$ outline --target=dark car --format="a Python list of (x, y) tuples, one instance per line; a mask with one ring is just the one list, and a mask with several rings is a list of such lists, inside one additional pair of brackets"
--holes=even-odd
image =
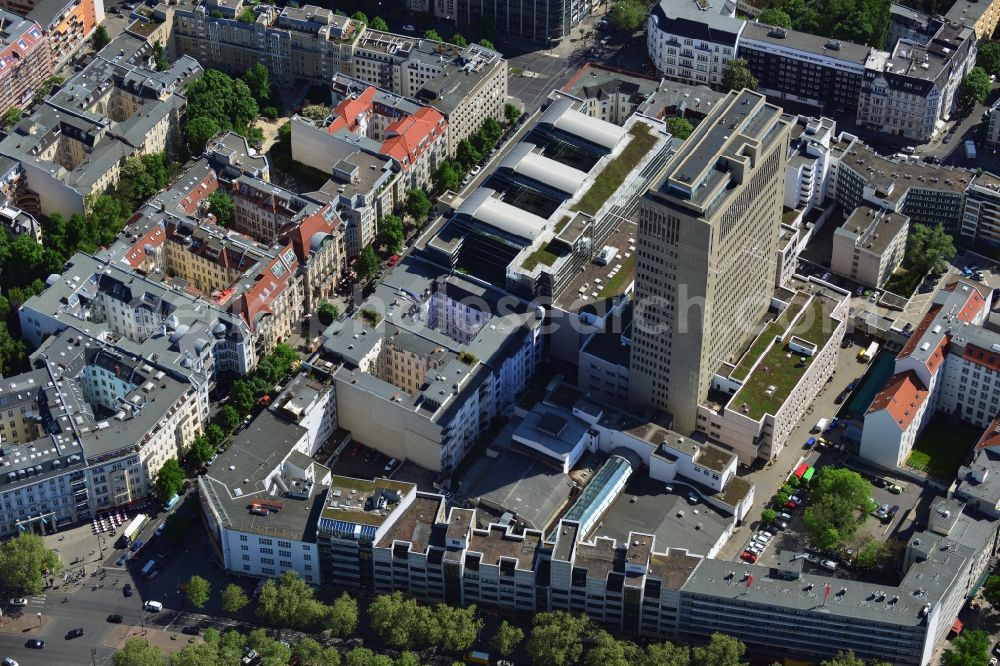
[(123, 622), (123, 616), (119, 614), (112, 614), (107, 617), (107, 622), (119, 624)]
[(123, 594), (126, 597), (131, 597), (133, 594), (133, 589), (131, 584), (127, 584), (122, 588)]
[(83, 636), (85, 632), (83, 628), (75, 628), (71, 630), (66, 634), (66, 639), (72, 639), (77, 638)]
[(30, 639), (26, 642), (25, 647), (33, 649), (43, 649), (45, 646), (45, 641), (40, 639)]
[(186, 626), (182, 628), (182, 633), (186, 635), (196, 636), (200, 635), (200, 631), (198, 627), (192, 626)]

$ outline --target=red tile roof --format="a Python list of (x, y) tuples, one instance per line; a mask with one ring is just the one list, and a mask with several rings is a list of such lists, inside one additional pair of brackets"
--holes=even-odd
[(442, 138), (447, 126), (447, 122), (441, 113), (431, 107), (423, 107), (411, 115), (395, 121), (386, 128), (385, 133), (386, 138), (380, 151), (396, 160), (407, 170), (414, 165), (425, 152), (438, 140)]
[(976, 445), (976, 449), (991, 448), (1000, 446), (1000, 417), (996, 417), (986, 429)]
[(921, 407), (928, 397), (928, 391), (922, 388), (919, 379), (914, 372), (909, 371), (893, 376), (876, 396), (868, 410), (868, 414), (885, 409), (903, 431), (909, 428)]
[(348, 98), (341, 101), (335, 108), (333, 114), (335, 118), (327, 128), (328, 134), (333, 134), (341, 129), (346, 129), (353, 133), (357, 126), (357, 117), (364, 112), (371, 112), (373, 105), (372, 101), (376, 92), (376, 87), (368, 87), (358, 98)]
[(210, 194), (217, 190), (219, 186), (215, 171), (209, 170), (208, 174), (199, 182), (192, 187), (183, 198), (179, 200), (177, 207), (188, 215), (193, 215), (201, 202), (207, 198)]
[[(166, 232), (160, 224), (155, 224), (141, 237), (125, 255), (125, 259), (132, 269), (138, 269), (148, 257), (147, 246), (154, 249), (161, 247), (166, 238)], [(135, 217), (129, 223), (133, 222)], [(136, 216), (141, 215), (137, 213)]]
[(930, 328), (939, 311), (941, 310), (941, 305), (934, 304), (925, 315), (899, 353), (897, 358), (904, 358), (910, 355), (917, 347), (926, 331)]
[[(281, 240), (291, 244), (295, 251), (299, 262), (306, 263), (311, 253), (311, 241), (316, 234), (332, 234), (335, 230), (335, 225), (339, 227), (343, 224), (331, 204), (327, 204), (313, 214), (309, 215), (286, 231), (281, 236)], [(332, 219), (334, 224), (330, 224)]]

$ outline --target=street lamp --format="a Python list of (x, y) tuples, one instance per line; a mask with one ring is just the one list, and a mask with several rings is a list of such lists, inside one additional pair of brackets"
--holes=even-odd
[(38, 622), (39, 628), (41, 625), (42, 613), (40, 612), (37, 613)]

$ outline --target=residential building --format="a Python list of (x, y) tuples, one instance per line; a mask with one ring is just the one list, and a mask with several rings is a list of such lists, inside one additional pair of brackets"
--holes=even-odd
[(94, 30), (103, 22), (105, 17), (103, 0), (0, 0), (1, 7), (38, 24), (46, 37), (47, 45), (50, 50), (53, 70), (58, 69), (91, 37)]
[(784, 28), (770, 26), (755, 21), (746, 23), (739, 38), (739, 57), (746, 59), (749, 68), (759, 82), (758, 90), (770, 97), (815, 107), (825, 115), (838, 115), (855, 111), (865, 69), (865, 65), (871, 49), (866, 46), (826, 38)]
[(25, 19), (8, 11), (0, 10), (0, 74), (0, 109), (25, 108), (32, 99), (35, 92), (53, 72), (52, 54), (48, 44), (48, 39), (37, 22)]
[[(352, 49), (363, 29), (359, 24), (330, 10), (311, 5), (278, 7), (266, 4), (254, 5), (242, 1), (216, 0), (197, 0), (178, 4), (174, 12), (173, 25), (173, 42), (177, 53), (195, 58), (202, 66), (240, 75), (254, 64), (260, 63), (267, 67), (271, 77), (278, 84), (288, 84), (303, 80), (316, 85), (325, 85), (336, 72), (350, 71)], [(252, 15), (253, 21), (244, 20)]]
[(266, 245), (270, 245), (274, 242), (281, 230), (301, 219), (318, 211), (320, 207), (318, 203), (264, 180), (244, 173), (239, 173), (228, 179), (224, 173), (220, 178), (219, 189), (230, 195), (235, 205), (229, 227), (234, 230), (247, 235)]
[(937, 19), (932, 19), (929, 15), (893, 1), (890, 5), (890, 18), (889, 33), (886, 44), (894, 44), (902, 38), (916, 43), (926, 43), (935, 32), (942, 22)]
[(24, 531), (49, 533), (92, 519), (96, 514), (143, 501), (152, 493), (155, 476), (166, 460), (181, 457), (200, 430), (208, 414), (207, 389), (203, 393), (190, 377), (170, 371), (131, 352), (68, 329), (49, 337), (33, 355), (31, 371), (5, 379), (0, 395), (7, 417), (0, 426), (0, 444), (5, 460), (0, 482), (0, 534), (8, 536)]
[(974, 31), (957, 23), (944, 23), (927, 43), (918, 43), (907, 40), (899, 40), (890, 53), (872, 50), (865, 63), (864, 77), (857, 102), (857, 121), (860, 126), (922, 142), (929, 140), (937, 131), (940, 124), (949, 119), (957, 102), (959, 88), (963, 80), (975, 64), (976, 54), (976, 39)]
[(642, 310), (635, 311), (632, 338), (630, 390), (632, 404), (649, 406), (673, 415), (673, 429), (684, 434), (695, 430), (697, 405), (707, 395), (713, 373), (737, 352), (768, 309), (776, 272), (775, 265), (790, 127), (779, 108), (766, 102), (764, 96), (747, 90), (730, 93), (678, 148), (655, 186), (639, 201), (635, 300)]
[(791, 149), (786, 168), (785, 186), (783, 204), (785, 208), (806, 211), (820, 206), (830, 195), (830, 167), (831, 163), (830, 146), (836, 135), (836, 123), (831, 118), (798, 116), (795, 120), (790, 141)]
[(689, 119), (694, 125), (704, 119), (710, 112), (713, 106), (723, 99), (725, 95), (705, 85), (690, 85), (667, 79), (661, 79), (654, 93), (636, 108), (639, 112), (651, 118), (664, 119), (673, 116)]
[(831, 266), (833, 272), (851, 279), (856, 282), (879, 290), (901, 263), (905, 254), (909, 225), (909, 218), (893, 211), (872, 208), (866, 204), (855, 209), (834, 232)]
[(994, 174), (985, 171), (972, 177), (965, 192), (965, 202), (960, 233), (961, 240), (972, 246), (984, 246), (995, 247), (1000, 244), (1000, 179)]
[(584, 614), (619, 633), (659, 640), (705, 641), (720, 628), (747, 644), (750, 659), (797, 658), (826, 659), (849, 649), (862, 659), (878, 659), (895, 664), (927, 663), (948, 634), (965, 599), (978, 582), (997, 546), (997, 522), (973, 513), (957, 500), (936, 499), (927, 528), (914, 534), (907, 545), (901, 582), (873, 590), (869, 583), (805, 570), (802, 558), (782, 552), (779, 564), (769, 567), (740, 564), (738, 574), (732, 562), (699, 556), (679, 547), (655, 549), (667, 537), (633, 529), (621, 538), (589, 537), (580, 522), (563, 518), (550, 534), (497, 521), (485, 522), (479, 509), (447, 508), (441, 496), (416, 491), (413, 485), (382, 480), (366, 481), (334, 477), (333, 485), (340, 493), (324, 510), (319, 532), (325, 573), (339, 587), (371, 589), (376, 593), (402, 591), (428, 603), (475, 604), (516, 612), (566, 611)]
[(1000, 475), (997, 474), (999, 460), (997, 447), (1000, 442), (1000, 416), (987, 426), (973, 450), (973, 457), (970, 463), (959, 468), (956, 478), (957, 484), (954, 490), (955, 498), (962, 500), (970, 507), (994, 520), (1000, 519)]
[(831, 142), (830, 185), (831, 196), (845, 211), (852, 211), (864, 203), (905, 215), (914, 223), (942, 225), (951, 233), (958, 233), (963, 223), (963, 204), (965, 193), (974, 175), (972, 171), (953, 167), (929, 165), (916, 159), (899, 157), (891, 158), (883, 157), (852, 135), (843, 132)]
[(894, 375), (876, 396), (864, 417), (860, 454), (865, 459), (886, 469), (893, 469), (906, 463), (916, 440), (933, 415), (940, 412), (985, 429), (1000, 410), (1000, 357), (993, 345), (1000, 345), (1000, 334), (983, 326), (991, 306), (989, 289), (958, 278), (936, 293), (932, 305), (896, 357)]
[(315, 212), (307, 216), (282, 233), (278, 240), (282, 244), (289, 244), (294, 249), (303, 278), (303, 312), (311, 313), (317, 308), (320, 301), (331, 296), (347, 266), (345, 223), (341, 220), (332, 204), (327, 204)]
[(353, 50), (351, 70), (345, 72), (354, 78), (434, 108), (444, 116), (448, 124), (448, 155), (455, 155), (459, 143), (477, 132), (488, 117), (501, 121), (507, 97), (508, 64), (499, 52), (474, 44), (461, 48), (450, 44), (366, 29)]
[(980, 2), (976, 0), (956, 0), (944, 17), (947, 21), (958, 23), (965, 27), (974, 30), (976, 40), (989, 39), (994, 33), (1000, 20), (1000, 3), (995, 0), (990, 0), (986, 2)]
[(345, 249), (348, 256), (357, 256), (365, 246), (376, 240), (378, 219), (395, 211), (402, 203), (404, 194), (401, 177), (392, 160), (386, 156), (367, 152), (354, 142), (323, 134), (323, 142), (316, 141), (320, 130), (296, 117), (291, 118), (292, 130), (292, 150), (297, 159), (318, 144), (328, 149), (321, 157), (314, 154), (303, 159), (323, 158), (331, 177), (320, 190), (305, 195), (308, 199), (330, 202), (346, 225)]
[(232, 444), (198, 480), (203, 520), (211, 547), (219, 563), (228, 570), (240, 575), (264, 578), (277, 578), (289, 570), (308, 583), (318, 586), (323, 580), (316, 537), (317, 517), (331, 480), (330, 470), (312, 459), (307, 430), (296, 423), (285, 421), (267, 409), (253, 420), (248, 427), (233, 438)]
[[(587, 63), (554, 95), (567, 96), (580, 102), (579, 110), (590, 116), (622, 126), (628, 117), (657, 91), (658, 82), (647, 77), (593, 63)], [(678, 87), (690, 88), (682, 84)], [(691, 105), (694, 106), (694, 100), (690, 100)]]
[(989, 108), (987, 123), (987, 128), (985, 138), (986, 143), (996, 146), (1000, 141), (1000, 99)]
[(67, 217), (74, 213), (84, 213), (88, 201), (117, 184), (121, 167), (129, 157), (161, 152), (171, 147), (178, 136), (185, 102), (181, 92), (186, 84), (201, 73), (201, 67), (192, 58), (180, 58), (164, 73), (146, 69), (153, 46), (129, 35), (121, 35), (113, 41), (30, 115), (22, 119), (0, 143), (0, 154), (19, 162), (24, 171), (23, 187), (28, 192), (18, 197), (26, 211), (46, 215), (57, 212)]
[(432, 471), (454, 469), (494, 419), (519, 399), (541, 358), (541, 312), (490, 287), (485, 287), (456, 275), (448, 276), (416, 259), (407, 256), (383, 279), (369, 300), (362, 303), (356, 316), (333, 324), (327, 331), (322, 354), (338, 366), (335, 372), (339, 426), (351, 432), (353, 439), (394, 458), (410, 460)]
[(655, 69), (668, 79), (692, 84), (720, 86), (723, 72), (728, 61), (737, 56), (737, 47), (745, 24), (744, 20), (735, 18), (736, 4), (728, 0), (719, 0), (715, 3), (703, 0), (661, 0), (650, 12), (648, 22), (647, 47)]
[(812, 280), (804, 283), (792, 279), (787, 288), (776, 291), (772, 301), (779, 312), (775, 315), (768, 314), (767, 322), (742, 354), (737, 350), (733, 361), (722, 364), (712, 375), (710, 390), (698, 408), (696, 431), (732, 450), (743, 464), (750, 465), (758, 459), (771, 461), (782, 451), (792, 431), (806, 416), (811, 403), (835, 371), (838, 352), (849, 320), (850, 293)]
[(332, 159), (340, 143), (350, 144), (370, 154), (384, 156), (392, 160), (394, 169), (401, 174), (401, 187), (430, 190), (432, 172), (444, 159), (455, 156), (447, 154), (447, 122), (442, 114), (433, 108), (376, 88), (342, 77), (334, 77), (333, 84), (336, 96), (338, 90), (344, 95), (324, 123), (317, 123), (298, 117), (291, 130), (306, 135), (292, 138), (293, 158), (330, 174)]
[(57, 280), (51, 280), (43, 292), (31, 298), (18, 309), (23, 337), (30, 346), (38, 347), (44, 339), (67, 328), (74, 329), (100, 341), (113, 341), (120, 348), (146, 357), (178, 372), (197, 372), (204, 375), (206, 385), (219, 375), (245, 374), (255, 367), (258, 356), (250, 326), (245, 320), (194, 294), (172, 288), (164, 282), (136, 273), (124, 258), (108, 256), (103, 258), (78, 253), (69, 259), (64, 273)]

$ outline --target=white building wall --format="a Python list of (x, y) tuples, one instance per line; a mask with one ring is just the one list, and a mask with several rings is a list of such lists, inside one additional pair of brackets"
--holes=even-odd
[(287, 571), (295, 571), (303, 580), (316, 586), (321, 582), (319, 560), (316, 544), (246, 533), (231, 529), (223, 528), (222, 533), (224, 560), (227, 569), (239, 574), (261, 578), (277, 578)]

